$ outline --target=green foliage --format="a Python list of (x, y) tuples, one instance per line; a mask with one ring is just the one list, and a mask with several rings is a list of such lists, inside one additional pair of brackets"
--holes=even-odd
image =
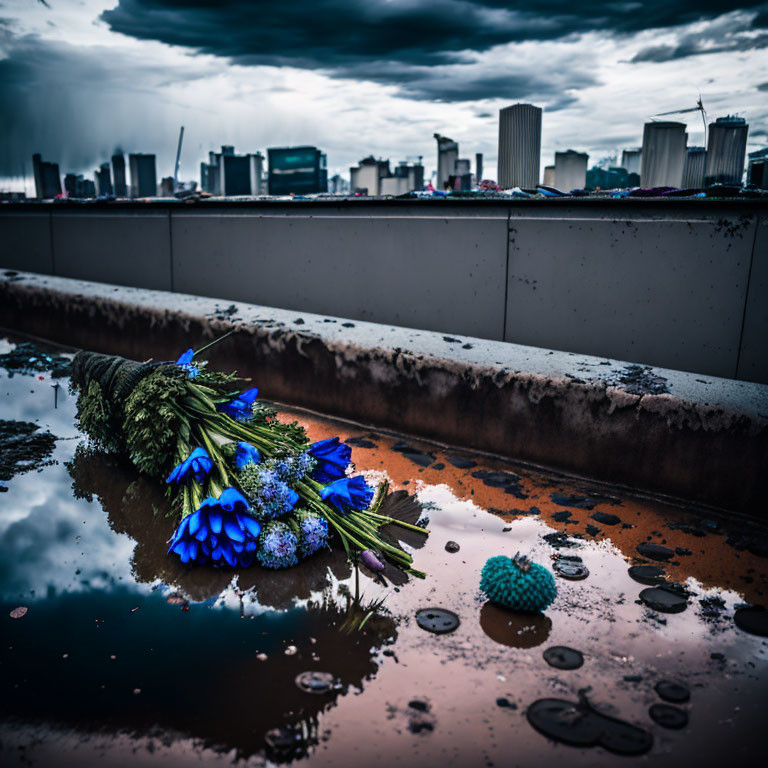
[(177, 405), (187, 393), (187, 383), (185, 379), (164, 368), (160, 368), (140, 381), (125, 401), (123, 428), (127, 452), (131, 460), (140, 471), (158, 477), (164, 477), (177, 461), (177, 441), (183, 426), (189, 429), (182, 418)]
[(77, 401), (76, 422), (77, 427), (89, 436), (96, 446), (109, 452), (119, 452), (122, 447), (120, 440), (120, 431), (116, 422), (116, 415), (106, 399), (98, 382), (92, 380), (88, 383), (86, 391), (81, 391)]

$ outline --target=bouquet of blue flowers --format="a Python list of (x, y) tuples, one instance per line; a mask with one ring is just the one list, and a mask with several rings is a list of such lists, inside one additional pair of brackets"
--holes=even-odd
[(380, 535), (382, 527), (391, 523), (426, 533), (423, 528), (380, 514), (379, 509), (387, 491), (386, 482), (374, 490), (362, 476), (348, 476), (352, 450), (337, 437), (311, 443), (300, 425), (281, 422), (273, 409), (257, 400), (258, 388), (242, 389), (243, 380), (234, 375), (209, 370), (205, 362), (194, 359), (203, 350), (188, 350), (174, 362), (139, 363), (115, 356), (80, 351), (73, 360), (71, 386), (78, 396), (77, 423), (99, 448), (124, 454), (141, 471), (166, 482), (172, 511), (180, 519), (167, 551), (184, 562), (247, 567), (256, 562), (269, 569), (287, 568), (329, 545), (334, 532), (350, 558), (383, 565), (382, 559), (410, 574), (424, 576), (412, 567), (412, 555)]

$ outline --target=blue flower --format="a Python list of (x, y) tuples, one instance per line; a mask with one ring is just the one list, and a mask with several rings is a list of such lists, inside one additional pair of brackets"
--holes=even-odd
[(199, 373), (199, 368), (193, 365), (192, 362), (194, 356), (194, 352), (191, 348), (180, 355), (176, 362), (176, 364), (187, 371), (190, 379), (195, 378)]
[(299, 499), (298, 494), (284, 482), (280, 478), (277, 472), (273, 470), (265, 470), (259, 473), (258, 484), (258, 490), (253, 499), (253, 503), (258, 513), (267, 518), (277, 518), (293, 510)]
[(193, 479), (199, 483), (210, 473), (213, 463), (205, 449), (198, 447), (192, 451), (186, 459), (174, 467), (167, 479), (167, 483), (183, 484)]
[(236, 421), (247, 421), (252, 417), (253, 411), (252, 406), (258, 395), (258, 388), (252, 388), (240, 394), (235, 398), (229, 402), (217, 405), (217, 410), (228, 415)]
[(237, 447), (233, 459), (235, 465), (238, 470), (242, 470), (250, 464), (261, 464), (261, 457), (259, 452), (254, 446), (246, 442), (242, 441), (237, 443)]
[(346, 477), (335, 481), (324, 487), (321, 491), (321, 498), (336, 507), (340, 512), (345, 513), (350, 511), (367, 509), (373, 498), (374, 492), (361, 475), (350, 478)]
[(308, 451), (304, 451), (298, 454), (290, 455), (270, 461), (270, 466), (277, 474), (280, 480), (288, 484), (292, 484), (299, 481), (303, 480), (306, 474), (311, 472), (316, 465), (315, 459), (310, 455)]
[(309, 453), (317, 462), (311, 477), (319, 482), (325, 484), (344, 477), (351, 460), (351, 447), (341, 442), (338, 436), (313, 443), (309, 449)]
[(168, 552), (177, 553), (183, 563), (212, 562), (216, 565), (226, 563), (231, 566), (247, 567), (252, 563), (261, 529), (261, 524), (247, 513), (249, 505), (244, 496), (234, 488), (226, 488), (218, 499), (209, 496), (202, 502), (197, 510), (182, 520), (170, 542)]
[(273, 521), (266, 524), (259, 542), (257, 557), (261, 565), (268, 568), (277, 569), (291, 567), (298, 563), (297, 551), (298, 543), (297, 537), (285, 523)]
[(314, 512), (306, 510), (301, 510), (296, 515), (296, 520), (299, 525), (299, 550), (302, 556), (306, 557), (316, 552), (328, 544), (329, 531), (328, 524), (324, 517)]

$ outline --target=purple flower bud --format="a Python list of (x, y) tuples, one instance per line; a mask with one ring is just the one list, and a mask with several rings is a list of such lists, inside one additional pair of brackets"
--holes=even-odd
[(366, 550), (361, 553), (360, 558), (363, 564), (370, 570), (377, 573), (384, 571), (386, 567), (371, 550)]

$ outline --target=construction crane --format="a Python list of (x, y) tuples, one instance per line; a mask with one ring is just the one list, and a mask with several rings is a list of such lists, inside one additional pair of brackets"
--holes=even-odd
[(177, 150), (174, 173), (173, 180), (173, 188), (174, 192), (178, 190), (179, 186), (178, 178), (180, 161), (180, 157), (182, 148), (182, 144), (184, 132), (184, 126), (181, 126)]
[(687, 113), (699, 111), (701, 114), (704, 130), (704, 143), (706, 147), (707, 135), (707, 122), (706, 113), (700, 94), (695, 107), (676, 110), (660, 113), (653, 117), (658, 117), (670, 115)]

